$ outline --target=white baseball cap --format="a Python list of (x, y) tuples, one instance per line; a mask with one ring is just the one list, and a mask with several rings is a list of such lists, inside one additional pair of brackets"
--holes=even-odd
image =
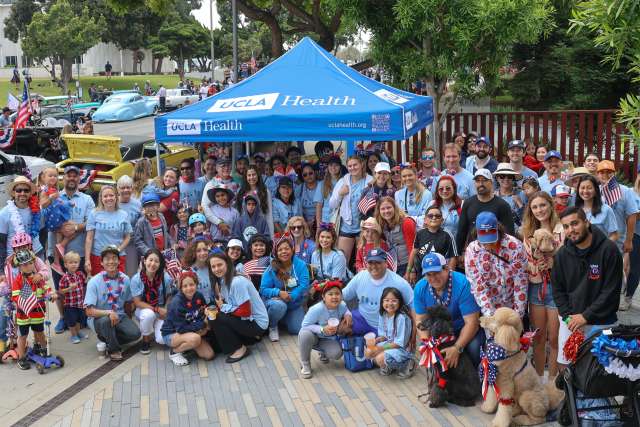
[(243, 246), (242, 242), (238, 239), (230, 239), (227, 245), (228, 248), (232, 247), (236, 247), (243, 248)]
[(375, 173), (380, 172), (386, 172), (390, 173), (391, 172), (389, 164), (386, 162), (378, 162), (375, 167), (374, 170)]
[(488, 180), (492, 180), (492, 176), (491, 172), (488, 169), (482, 168), (476, 171), (474, 175), (474, 180), (478, 177), (482, 177)]

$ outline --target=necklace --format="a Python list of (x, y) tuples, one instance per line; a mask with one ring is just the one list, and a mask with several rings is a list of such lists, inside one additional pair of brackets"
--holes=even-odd
[[(107, 291), (108, 295), (107, 297), (107, 301), (111, 306), (112, 310), (117, 311), (118, 307), (117, 301), (119, 298), (124, 288), (124, 280), (121, 274), (118, 273), (117, 279), (112, 278), (108, 278), (107, 272), (103, 272), (103, 280), (107, 287)], [(112, 286), (110, 281), (117, 280), (118, 287), (115, 291)]]
[(431, 285), (427, 286), (431, 295), (436, 302), (436, 304), (441, 305), (447, 308), (451, 300), (452, 286), (452, 275), (450, 272), (449, 275), (447, 286), (445, 289), (441, 299)]

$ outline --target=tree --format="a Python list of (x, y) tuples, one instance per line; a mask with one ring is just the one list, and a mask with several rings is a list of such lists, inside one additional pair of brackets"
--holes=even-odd
[(210, 43), (210, 34), (208, 29), (204, 28), (193, 16), (183, 17), (175, 13), (168, 16), (166, 20), (159, 29), (156, 41), (165, 46), (171, 58), (178, 63), (178, 72), (182, 80), (184, 77), (184, 65), (186, 60), (190, 60), (197, 56), (199, 45)]
[[(6, 37), (14, 43), (18, 43), (19, 39), (25, 35), (27, 27), (31, 22), (33, 15), (41, 10), (41, 5), (32, 0), (16, 0), (11, 6), (10, 13), (4, 22), (4, 33)], [(46, 2), (38, 2), (42, 4)]]
[[(601, 48), (606, 52), (604, 61), (613, 67), (630, 73), (636, 83), (640, 82), (640, 4), (635, 0), (588, 0), (576, 5), (571, 22), (571, 30), (578, 32), (586, 31), (594, 35), (594, 45)], [(640, 145), (640, 97), (629, 92), (620, 102), (619, 121), (625, 125), (629, 131), (628, 136), (636, 145)]]
[(506, 64), (513, 45), (517, 43), (534, 43), (541, 33), (549, 32), (551, 26), (550, 15), (553, 9), (548, 0), (343, 0), (344, 7), (357, 23), (371, 31), (371, 54), (394, 77), (394, 84), (407, 86), (411, 82), (420, 79), (426, 79), (428, 94), (434, 98), (435, 118), (432, 131), (433, 139), (436, 143), (445, 118), (459, 96), (473, 98), (493, 90), (499, 83), (499, 67)]
[(80, 14), (76, 14), (67, 0), (60, 0), (51, 6), (47, 12), (38, 12), (34, 14), (31, 22), (27, 27), (26, 33), (22, 41), (22, 47), (27, 56), (36, 60), (41, 64), (50, 57), (55, 58), (56, 62), (61, 65), (61, 84), (65, 93), (67, 92), (68, 84), (72, 74), (72, 66), (74, 59), (82, 55), (91, 47), (100, 41), (100, 24), (90, 16), (87, 7)]

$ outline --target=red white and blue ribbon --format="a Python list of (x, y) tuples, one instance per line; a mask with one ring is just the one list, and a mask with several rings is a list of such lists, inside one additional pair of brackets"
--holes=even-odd
[(443, 379), (440, 374), (446, 372), (448, 369), (447, 363), (439, 349), (440, 345), (455, 341), (456, 337), (453, 335), (447, 335), (437, 338), (431, 337), (427, 340), (423, 340), (419, 350), (421, 354), (419, 365), (428, 368), (433, 368), (435, 372), (439, 387), (444, 388), (446, 384), (446, 380)]

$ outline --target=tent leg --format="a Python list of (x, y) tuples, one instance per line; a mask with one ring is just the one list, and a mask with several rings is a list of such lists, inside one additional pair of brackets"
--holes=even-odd
[(232, 173), (235, 173), (236, 169), (236, 163), (237, 155), (238, 143), (236, 142), (232, 142), (232, 152), (231, 157), (232, 169)]
[(401, 143), (401, 155), (402, 163), (407, 163), (406, 141), (407, 140), (402, 140)]
[(159, 144), (156, 140), (155, 149), (156, 147), (156, 152), (157, 172), (157, 176), (162, 176), (161, 164), (160, 153)]
[(346, 141), (347, 149), (346, 151), (347, 157), (348, 158), (355, 154), (355, 141), (350, 140), (352, 141)]
[(246, 141), (245, 146), (245, 153), (248, 158), (250, 158), (250, 144), (252, 144), (248, 141)]

